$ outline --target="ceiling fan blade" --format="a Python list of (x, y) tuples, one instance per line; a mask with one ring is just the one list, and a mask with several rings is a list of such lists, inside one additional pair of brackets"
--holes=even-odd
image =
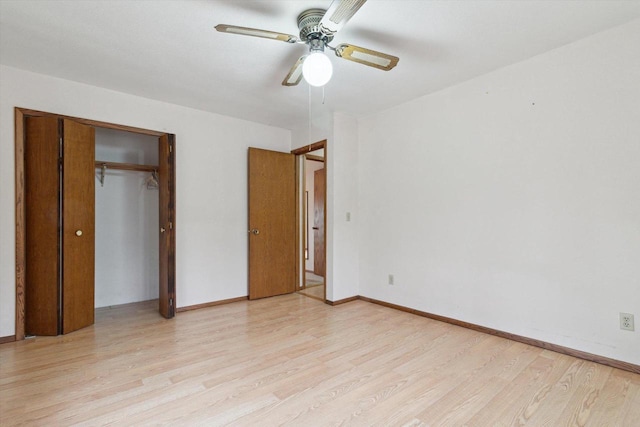
[(297, 43), (300, 41), (297, 36), (281, 33), (265, 30), (237, 26), (222, 24), (216, 25), (215, 29), (220, 32), (258, 37), (283, 41), (289, 43)]
[(334, 0), (320, 22), (320, 28), (323, 33), (332, 35), (339, 31), (346, 23), (360, 8), (367, 0)]
[(302, 65), (307, 55), (300, 57), (291, 69), (288, 74), (285, 78), (282, 83), (283, 86), (294, 86), (298, 84), (301, 80), (303, 75), (302, 74)]
[(339, 44), (335, 50), (336, 56), (386, 71), (389, 71), (397, 65), (399, 58), (391, 55), (386, 54), (376, 51), (348, 44)]

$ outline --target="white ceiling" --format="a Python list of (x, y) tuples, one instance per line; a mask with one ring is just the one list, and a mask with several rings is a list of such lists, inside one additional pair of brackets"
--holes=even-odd
[[(265, 29), (297, 35), (296, 17), (307, 8), (327, 8), (331, 1), (148, 0), (126, 1), (0, 0), (0, 63), (19, 68), (150, 98), (289, 129), (301, 126), (308, 121), (308, 86), (303, 82), (296, 87), (282, 87), (281, 82), (297, 58), (306, 52), (306, 46), (216, 32), (213, 27), (220, 23)], [(386, 72), (331, 56), (335, 75), (326, 87), (326, 108), (358, 116), (381, 110), (458, 83), (640, 17), (640, 1), (550, 1), (449, 1), (369, 0), (336, 37), (332, 45), (345, 42), (396, 55), (401, 59), (396, 69)]]

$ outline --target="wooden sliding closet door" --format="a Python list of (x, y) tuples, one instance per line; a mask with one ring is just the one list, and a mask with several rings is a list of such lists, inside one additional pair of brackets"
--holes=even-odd
[(93, 127), (64, 119), (63, 124), (63, 151), (62, 210), (63, 214), (62, 231), (62, 333), (65, 334), (93, 324), (94, 320), (95, 223), (95, 131)]
[(60, 151), (58, 120), (53, 117), (30, 117), (25, 119), (25, 200), (26, 212), (25, 221), (26, 225), (25, 240), (26, 252), (25, 257), (25, 335), (57, 335), (59, 331), (59, 224), (60, 219), (59, 202), (60, 183), (59, 178), (59, 165)]

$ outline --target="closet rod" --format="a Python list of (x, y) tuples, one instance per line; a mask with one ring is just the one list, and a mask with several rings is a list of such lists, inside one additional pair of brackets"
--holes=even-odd
[(99, 161), (95, 161), (95, 168), (102, 168), (104, 165), (108, 169), (128, 170), (137, 171), (143, 171), (150, 172), (157, 171), (160, 167), (153, 165), (147, 165), (128, 163), (120, 163)]

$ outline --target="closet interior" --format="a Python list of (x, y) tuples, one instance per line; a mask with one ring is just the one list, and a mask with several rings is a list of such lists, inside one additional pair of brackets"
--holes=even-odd
[(111, 306), (149, 300), (158, 299), (159, 262), (158, 253), (158, 232), (159, 228), (158, 205), (158, 146), (156, 137), (111, 129), (95, 128), (95, 169), (96, 173), (95, 204), (95, 308)]

